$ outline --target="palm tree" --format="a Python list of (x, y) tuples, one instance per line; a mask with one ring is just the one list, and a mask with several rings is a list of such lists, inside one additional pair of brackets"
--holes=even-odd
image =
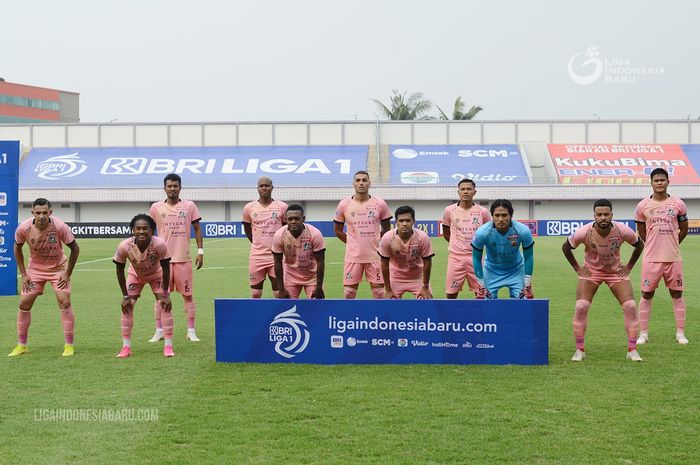
[(413, 93), (407, 97), (406, 92), (400, 93), (397, 89), (392, 90), (393, 95), (390, 99), (390, 103), (389, 108), (380, 101), (376, 99), (372, 99), (376, 104), (380, 111), (390, 120), (406, 120), (427, 119), (426, 113), (432, 109), (433, 103), (424, 98), (424, 94), (417, 92)]
[(452, 118), (449, 118), (446, 114), (440, 107), (436, 105), (440, 114), (440, 119), (445, 120), (472, 120), (479, 112), (484, 109), (480, 106), (472, 106), (466, 113), (464, 112), (466, 105), (462, 100), (461, 96), (456, 99), (454, 104)]

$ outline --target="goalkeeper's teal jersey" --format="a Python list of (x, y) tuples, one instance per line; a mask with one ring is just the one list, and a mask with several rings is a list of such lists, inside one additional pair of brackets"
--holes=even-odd
[(532, 234), (529, 228), (520, 222), (512, 220), (509, 229), (505, 234), (500, 232), (495, 228), (493, 220), (481, 226), (476, 232), (472, 242), (472, 247), (481, 250), (485, 249), (486, 255), (484, 266), (491, 271), (510, 271), (522, 267), (524, 261), (520, 246), (524, 249), (531, 248), (534, 244)]

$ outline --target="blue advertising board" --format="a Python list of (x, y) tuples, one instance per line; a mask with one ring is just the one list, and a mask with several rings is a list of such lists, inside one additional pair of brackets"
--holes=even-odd
[[(575, 233), (578, 228), (584, 225), (592, 222), (592, 220), (575, 220), (568, 219), (564, 220), (534, 220), (520, 221), (530, 227), (533, 235), (542, 236), (568, 236)], [(615, 221), (625, 224), (634, 230), (636, 230), (636, 223), (632, 220), (625, 219), (621, 220), (615, 219)]]
[(14, 234), (17, 227), (18, 203), (18, 181), (19, 141), (0, 141), (0, 295), (17, 295), (17, 267), (14, 255)]
[(530, 184), (530, 179), (522, 156), (517, 145), (442, 145), (434, 146), (412, 145), (391, 145), (389, 149), (390, 153), (390, 176), (393, 185), (443, 185), (456, 186), (461, 179), (466, 178), (474, 180), (477, 185), (489, 185), (508, 184), (523, 185)]
[[(83, 223), (68, 223), (76, 237), (83, 238), (112, 237), (126, 237), (130, 235), (130, 230), (127, 222), (111, 223), (101, 223), (85, 222)], [(565, 220), (518, 220), (529, 227), (534, 236), (567, 236), (574, 233), (578, 228), (592, 221), (567, 219)], [(246, 238), (242, 222), (238, 221), (233, 222), (217, 221), (219, 222), (200, 221), (203, 238)], [(442, 237), (442, 228), (441, 220), (421, 220), (416, 222), (414, 227), (423, 231), (430, 237)], [(335, 238), (334, 221), (306, 221), (310, 224), (318, 228), (325, 238)], [(615, 220), (626, 224), (634, 230), (637, 230), (634, 220), (624, 220)], [(194, 238), (194, 228), (190, 229), (190, 237)]]
[[(577, 219), (565, 219), (561, 220), (518, 220), (523, 224), (527, 225), (535, 236), (568, 236), (572, 234), (580, 227), (592, 221), (588, 219), (583, 220)], [(201, 225), (204, 238), (215, 238), (246, 237), (241, 222), (210, 222), (202, 221)], [(416, 222), (414, 227), (423, 231), (430, 237), (442, 237), (441, 220), (421, 220)], [(306, 222), (313, 225), (319, 229), (324, 237), (335, 237), (333, 221), (310, 221)], [(614, 220), (623, 223), (636, 230), (636, 223), (632, 220), (626, 219), (620, 220)], [(194, 237), (193, 232), (190, 237)]]
[(475, 300), (307, 300), (215, 299), (216, 361), (221, 362), (304, 363), (323, 364), (498, 364), (543, 365), (548, 363), (548, 329), (549, 301), (540, 299), (479, 301)]
[[(203, 238), (227, 238), (246, 237), (242, 222), (212, 222), (202, 221), (200, 224)], [(306, 223), (310, 224), (318, 228), (324, 237), (335, 237), (334, 228), (334, 223), (331, 221), (307, 221)], [(190, 237), (194, 237), (194, 230), (191, 228)]]
[(180, 174), (183, 178), (183, 184), (188, 187), (230, 187), (255, 186), (259, 176), (270, 176), (276, 185), (291, 186), (347, 186), (356, 170), (366, 170), (367, 156), (367, 146), (281, 146), (247, 147), (236, 146), (232, 147), (176, 147), (50, 148), (33, 149), (22, 163), (20, 174), (22, 188), (60, 188), (153, 187), (162, 186), (164, 176), (170, 173)]
[(680, 146), (685, 153), (688, 159), (691, 163), (696, 173), (700, 173), (700, 144), (681, 144)]

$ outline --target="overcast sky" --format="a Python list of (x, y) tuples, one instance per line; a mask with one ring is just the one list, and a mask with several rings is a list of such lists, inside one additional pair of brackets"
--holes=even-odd
[(184, 121), (374, 120), (377, 110), (372, 98), (388, 101), (392, 89), (422, 93), (447, 111), (457, 96), (486, 108), (477, 118), (484, 120), (533, 119), (680, 119), (700, 117), (700, 45), (697, 35), (700, 1), (588, 0), (584, 2), (527, 1), (305, 0), (247, 1), (181, 0), (7, 1), (0, 8), (0, 76), (8, 81), (80, 92), (81, 122)]

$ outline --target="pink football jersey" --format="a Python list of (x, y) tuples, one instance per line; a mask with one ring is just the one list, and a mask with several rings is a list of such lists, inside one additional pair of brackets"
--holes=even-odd
[(126, 263), (127, 258), (131, 264), (128, 273), (137, 277), (144, 282), (150, 281), (161, 275), (162, 271), (160, 261), (169, 257), (166, 241), (156, 236), (153, 236), (149, 245), (145, 251), (141, 252), (135, 242), (135, 238), (131, 237), (124, 240), (118, 245), (113, 261), (120, 263)]
[(200, 214), (195, 204), (188, 200), (181, 200), (173, 206), (169, 205), (166, 201), (155, 202), (150, 208), (149, 215), (156, 221), (158, 237), (162, 238), (166, 242), (172, 263), (191, 262), (190, 245), (190, 232), (192, 223), (201, 220)]
[(467, 209), (461, 208), (457, 202), (445, 208), (443, 219), (443, 225), (450, 227), (450, 239), (448, 247), (449, 254), (470, 255), (472, 250), (471, 243), (474, 234), (479, 227), (492, 220), (489, 210), (477, 204), (473, 204), (471, 208)]
[(414, 228), (413, 233), (410, 238), (406, 243), (400, 238), (396, 229), (390, 231), (383, 236), (380, 242), (379, 253), (382, 257), (386, 257), (390, 259), (389, 266), (391, 280), (402, 281), (410, 281), (418, 279), (422, 276), (423, 270), (423, 259), (434, 256), (432, 244), (428, 235), (424, 232), (418, 229)]
[(296, 285), (301, 285), (316, 279), (317, 264), (315, 256), (315, 253), (325, 249), (323, 237), (320, 231), (310, 224), (305, 224), (302, 233), (297, 239), (288, 231), (288, 227), (284, 226), (275, 233), (272, 243), (272, 253), (283, 253), (283, 264), (285, 284)]
[(593, 272), (602, 273), (616, 272), (622, 265), (620, 259), (620, 249), (624, 241), (632, 245), (634, 245), (638, 240), (636, 233), (626, 224), (613, 221), (610, 233), (604, 237), (599, 234), (594, 228), (595, 222), (589, 223), (578, 228), (575, 233), (568, 238), (569, 244), (574, 248), (581, 244), (585, 245), (584, 263), (587, 268)]
[(635, 210), (635, 221), (645, 223), (646, 229), (646, 237), (643, 261), (648, 262), (673, 262), (682, 261), (679, 244), (679, 217), (684, 218), (687, 214), (686, 204), (679, 198), (670, 196), (662, 201), (655, 200), (651, 197), (646, 198), (639, 202)]
[(67, 259), (63, 251), (63, 244), (70, 244), (76, 240), (68, 225), (58, 218), (54, 216), (50, 216), (50, 221), (47, 227), (43, 231), (39, 231), (34, 223), (34, 218), (27, 219), (20, 224), (16, 230), (15, 237), (15, 242), (18, 244), (28, 243), (30, 250), (30, 257), (28, 262), (28, 266), (39, 271), (54, 271), (64, 269)]
[(367, 263), (376, 262), (380, 259), (377, 254), (381, 230), (381, 222), (391, 218), (391, 214), (385, 201), (378, 197), (370, 197), (366, 202), (357, 202), (352, 196), (342, 200), (338, 205), (334, 221), (340, 223), (345, 223), (347, 230), (347, 238), (345, 256), (345, 261), (352, 263)]
[(272, 240), (275, 234), (286, 222), (286, 213), (288, 205), (283, 202), (275, 200), (268, 206), (263, 206), (256, 200), (246, 204), (244, 208), (242, 221), (251, 224), (252, 231), (251, 256), (271, 256), (271, 248)]

